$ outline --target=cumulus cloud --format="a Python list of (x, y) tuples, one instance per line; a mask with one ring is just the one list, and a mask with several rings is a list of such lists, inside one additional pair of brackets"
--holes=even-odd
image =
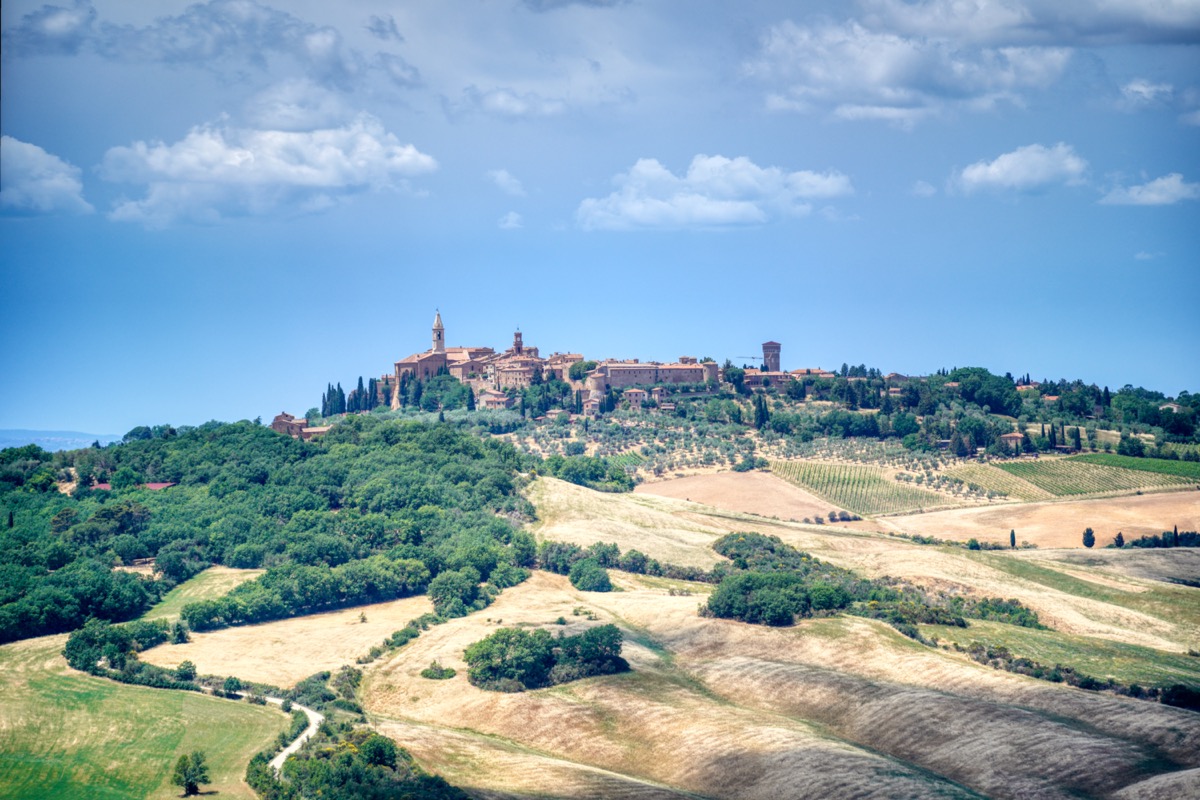
[(1200, 183), (1189, 183), (1184, 181), (1181, 173), (1172, 173), (1140, 185), (1114, 188), (1099, 201), (1104, 204), (1121, 205), (1170, 205), (1186, 200), (1200, 198)]
[(876, 27), (886, 27), (912, 36), (937, 36), (972, 42), (996, 43), (1119, 44), (1158, 42), (1193, 43), (1200, 41), (1200, 5), (1193, 0), (1102, 0), (939, 0), (863, 0), (865, 22)]
[(522, 227), (523, 223), (521, 215), (514, 211), (509, 211), (498, 220), (498, 228), (508, 230), (518, 229)]
[(583, 228), (621, 230), (647, 228), (721, 227), (760, 224), (781, 216), (800, 216), (812, 211), (809, 200), (838, 197), (854, 193), (849, 177), (835, 171), (823, 173), (807, 171), (786, 172), (778, 167), (759, 167), (747, 158), (696, 155), (684, 176), (676, 176), (655, 159), (639, 159), (630, 170), (615, 177), (616, 191), (606, 197), (584, 199), (577, 211), (577, 220)]
[(485, 176), (500, 189), (506, 193), (515, 196), (525, 196), (525, 191), (519, 179), (514, 176), (505, 169), (489, 170)]
[(283, 56), (295, 59), (314, 81), (346, 87), (363, 69), (363, 57), (345, 45), (339, 32), (332, 27), (315, 25), (290, 14), (251, 0), (216, 0), (190, 5), (178, 14), (159, 17), (147, 26), (121, 25), (97, 21), (96, 11), (87, 0), (79, 0), (70, 8), (47, 5), (24, 16), (4, 34), (5, 51), (21, 53), (74, 52), (86, 48), (115, 61), (189, 64), (216, 70), (266, 67), (266, 56)]
[(209, 222), (231, 215), (264, 214), (286, 205), (301, 210), (320, 210), (355, 192), (405, 187), (408, 178), (436, 170), (437, 162), (410, 144), (403, 144), (374, 117), (362, 113), (341, 126), (302, 131), (205, 125), (193, 129), (176, 144), (136, 142), (130, 146), (109, 149), (101, 166), (101, 176), (110, 181), (146, 185), (144, 198), (119, 202), (109, 215), (114, 220), (139, 222), (156, 228), (180, 219)]
[(83, 199), (79, 169), (38, 146), (5, 135), (0, 138), (0, 209), (6, 213), (25, 215), (63, 213), (85, 214), (93, 211), (92, 206)]
[(3, 42), (5, 55), (15, 54), (46, 53), (72, 54), (78, 52), (94, 33), (97, 13), (88, 0), (77, 0), (70, 7), (46, 5), (23, 16), (19, 24), (4, 31)]
[(1002, 155), (991, 161), (979, 161), (963, 169), (957, 177), (957, 183), (967, 194), (978, 190), (999, 189), (1029, 191), (1057, 183), (1075, 184), (1080, 182), (1088, 166), (1086, 160), (1076, 154), (1070, 145), (1060, 142), (1049, 148), (1039, 144), (1028, 145)]
[(744, 65), (746, 73), (768, 85), (767, 107), (778, 110), (830, 112), (837, 118), (856, 120), (882, 120), (907, 128), (923, 118), (951, 108), (987, 109), (1002, 101), (1019, 103), (1022, 90), (1049, 86), (1062, 75), (1071, 57), (1070, 49), (1050, 47), (965, 48), (953, 40), (928, 37), (909, 37), (889, 31), (874, 31), (853, 20), (845, 23), (803, 26), (787, 21), (771, 27), (762, 40), (758, 57)]

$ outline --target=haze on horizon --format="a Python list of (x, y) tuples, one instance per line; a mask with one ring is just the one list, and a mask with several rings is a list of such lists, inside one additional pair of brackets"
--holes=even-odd
[(687, 354), (739, 361), (770, 338), (783, 343), (784, 368), (859, 364), (912, 374), (968, 364), (1040, 378), (1082, 378), (1115, 389), (1128, 382), (1172, 394), (1200, 388), (1200, 214), (1200, 2), (865, 0), (849, 3), (688, 3), (538, 0), (499, 3), (242, 0), (134, 4), (105, 0), (11, 0), (0, 9), (4, 53), (0, 83), (0, 314), (4, 320), (0, 427), (121, 432), (137, 425), (304, 413), (327, 383), (377, 376), (426, 343), (435, 307), (442, 310), (449, 344), (506, 345), (517, 326), (540, 350), (665, 360)]

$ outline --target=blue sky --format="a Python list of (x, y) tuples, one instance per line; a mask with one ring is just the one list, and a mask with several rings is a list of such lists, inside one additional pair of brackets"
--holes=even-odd
[(1157, 388), (1171, 394), (1200, 388), (1200, 12), (1198, 0), (862, 0), (840, 3), (511, 0), (504, 2), (62, 2), (5, 1), (2, 8), (0, 247), (1, 427), (122, 432), (138, 424), (250, 418), (315, 406), (326, 383), (379, 375), (426, 343), (435, 307), (442, 310), (449, 344), (507, 345), (515, 327), (543, 350), (672, 361), (682, 354), (739, 360), (770, 338), (782, 342), (784, 368), (861, 363), (912, 374), (955, 365)]

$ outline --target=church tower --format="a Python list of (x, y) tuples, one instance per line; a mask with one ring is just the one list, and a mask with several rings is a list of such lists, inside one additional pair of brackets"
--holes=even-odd
[(444, 328), (440, 314), (440, 310), (436, 314), (432, 330), (432, 351), (435, 353), (443, 353), (445, 350), (444, 335)]
[(513, 346), (512, 348), (515, 355), (521, 355), (523, 352), (523, 336), (519, 329), (514, 333)]

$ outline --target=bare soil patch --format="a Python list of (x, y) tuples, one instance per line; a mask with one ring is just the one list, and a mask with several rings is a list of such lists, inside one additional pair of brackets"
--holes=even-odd
[(1044, 502), (984, 508), (958, 509), (887, 518), (880, 523), (902, 532), (960, 541), (976, 538), (981, 541), (1008, 543), (1010, 530), (1015, 530), (1018, 541), (1028, 541), (1042, 547), (1082, 547), (1082, 531), (1089, 526), (1095, 531), (1097, 547), (1109, 544), (1118, 532), (1122, 532), (1126, 541), (1148, 534), (1159, 534), (1177, 524), (1180, 530), (1200, 530), (1200, 491), (1183, 491), (1064, 502)]
[[(836, 510), (830, 503), (788, 482), (768, 473), (753, 471), (744, 473), (728, 472), (692, 476), (653, 483), (639, 484), (634, 491), (638, 494), (646, 494), (700, 503), (719, 509), (793, 521), (827, 516), (831, 510)], [(853, 523), (838, 523), (847, 527), (862, 527)]]
[[(143, 661), (172, 668), (186, 660), (192, 661), (201, 674), (231, 675), (248, 680), (273, 684), (285, 688), (316, 672), (336, 669), (342, 665), (349, 664), (413, 619), (433, 609), (427, 597), (421, 596), (256, 625), (231, 628), (205, 633), (193, 633), (191, 642), (179, 645), (165, 644), (141, 653)], [(366, 622), (360, 622), (360, 615), (366, 616)]]

